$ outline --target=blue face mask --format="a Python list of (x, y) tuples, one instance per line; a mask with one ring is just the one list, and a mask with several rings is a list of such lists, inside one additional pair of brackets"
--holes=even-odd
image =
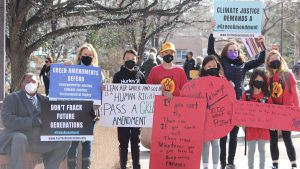
[(227, 58), (231, 60), (235, 60), (238, 56), (238, 51), (227, 51)]

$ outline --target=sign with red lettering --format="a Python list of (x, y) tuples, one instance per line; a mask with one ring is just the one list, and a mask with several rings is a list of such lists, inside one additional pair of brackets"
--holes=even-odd
[(152, 138), (150, 161), (150, 169), (175, 169), (179, 168), (192, 169), (200, 169), (200, 164), (203, 138), (205, 109), (205, 101), (200, 103), (200, 99), (191, 98), (175, 97), (169, 102), (164, 96), (156, 96), (155, 99), (154, 116)]
[(273, 129), (291, 131), (300, 131), (300, 108), (298, 107), (280, 105), (270, 104), (265, 104), (253, 102), (241, 101), (236, 101), (233, 107), (233, 123), (237, 125), (251, 127), (256, 127), (269, 129)]
[(206, 77), (202, 77), (195, 80), (190, 81), (184, 85), (181, 91), (180, 96), (186, 97), (190, 97), (199, 98), (202, 104), (206, 103), (205, 115), (204, 134), (204, 142), (216, 139), (222, 137), (226, 135), (231, 131), (233, 127), (232, 120), (232, 103), (235, 99), (235, 92), (232, 86), (229, 81), (222, 77), (215, 77), (210, 76)]

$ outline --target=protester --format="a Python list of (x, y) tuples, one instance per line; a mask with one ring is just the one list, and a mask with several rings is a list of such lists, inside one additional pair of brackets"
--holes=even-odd
[(147, 83), (150, 84), (160, 84), (163, 86), (163, 90), (162, 94), (171, 100), (174, 96), (179, 96), (180, 92), (180, 91), (183, 86), (187, 81), (187, 78), (184, 71), (181, 67), (174, 64), (172, 62), (174, 58), (176, 52), (174, 43), (166, 42), (162, 45), (160, 52), (160, 55), (163, 56), (163, 63), (151, 69), (150, 73), (147, 79)]
[(157, 52), (156, 48), (151, 48), (149, 51), (149, 52), (154, 54), (156, 57), (156, 62), (159, 66), (162, 62), (162, 60), (160, 56), (157, 56)]
[[(98, 65), (98, 60), (96, 51), (92, 45), (86, 43), (81, 46), (78, 50), (75, 60), (75, 64), (78, 65), (93, 66), (97, 67)], [(91, 152), (92, 148), (91, 147), (91, 141), (85, 141), (83, 142), (82, 143), (82, 169), (89, 169), (91, 164)], [(68, 168), (71, 169), (75, 169), (77, 165), (76, 159), (77, 159), (79, 141), (73, 141), (70, 149), (68, 153)], [(94, 112), (87, 112), (91, 115), (95, 117), (95, 116)], [(98, 107), (94, 105), (94, 110), (98, 110)], [(95, 126), (95, 121), (91, 121), (92, 122)]]
[[(216, 139), (211, 141), (203, 143), (202, 157), (203, 167), (204, 169), (208, 169), (209, 155), (209, 149), (211, 143), (212, 149), (212, 155), (213, 165), (213, 169), (217, 169), (218, 168), (219, 154), (219, 139)], [(211, 55), (210, 55), (206, 57), (205, 57), (202, 64), (200, 74), (200, 78), (202, 77), (209, 76), (213, 76), (222, 77), (220, 73), (221, 67), (221, 66), (218, 60), (215, 56)]]
[(41, 75), (42, 76), (45, 89), (45, 93), (47, 97), (49, 93), (49, 83), (50, 85), (49, 81), (50, 81), (49, 77), (50, 65), (53, 61), (51, 57), (52, 56), (47, 56), (45, 62), (45, 64), (43, 66), (39, 75), (40, 79), (41, 79)]
[[(247, 62), (245, 57), (242, 53), (242, 51), (239, 46), (236, 42), (230, 42), (226, 44), (219, 56), (215, 51), (214, 46), (215, 39), (211, 33), (208, 41), (208, 49), (207, 53), (210, 55), (214, 55), (218, 57), (221, 64), (224, 70), (225, 77), (230, 81), (232, 81), (235, 87), (234, 87), (236, 94), (236, 99), (240, 100), (242, 95), (242, 88), (244, 81), (245, 75), (247, 71), (257, 67), (264, 63), (265, 57), (265, 51), (261, 51), (258, 58)], [(226, 148), (227, 136), (220, 139), (220, 153), (221, 169), (225, 169), (225, 165), (226, 167), (228, 169), (235, 169), (234, 160), (237, 144), (237, 136), (239, 127), (235, 126), (230, 133), (229, 149), (228, 156), (228, 160), (227, 167), (226, 164)], [(259, 38), (259, 42), (263, 43), (264, 38), (261, 35)], [(216, 25), (212, 22), (212, 28)]]
[(156, 61), (156, 54), (152, 52), (150, 52), (148, 56), (148, 58), (143, 64), (141, 68), (141, 71), (144, 73), (146, 80), (152, 68), (158, 65)]
[[(266, 141), (270, 140), (269, 131), (268, 129), (250, 127), (246, 127), (246, 139), (248, 147), (248, 169), (254, 169), (254, 155), (256, 147), (256, 143), (258, 146), (260, 160), (259, 167), (261, 169), (265, 169), (265, 145)], [(252, 74), (250, 78), (249, 85), (249, 90), (248, 90), (243, 94), (242, 99), (242, 100), (254, 102), (266, 103), (271, 104), (272, 100), (269, 93), (267, 83), (267, 78), (265, 72), (261, 70), (257, 69), (252, 73)], [(256, 114), (256, 116), (261, 116), (258, 114)]]
[(195, 68), (197, 71), (198, 69), (200, 73), (201, 67), (202, 69), (203, 57), (202, 56), (198, 56), (196, 59), (196, 64)]
[[(140, 161), (140, 151), (139, 147), (140, 139), (140, 127), (118, 127), (118, 138), (120, 145), (119, 144), (120, 165), (120, 169), (126, 169), (127, 160), (128, 152), (128, 144), (130, 140), (131, 145), (131, 149), (132, 161), (133, 169), (139, 169), (141, 168)], [(130, 84), (146, 84), (146, 81), (143, 73), (140, 71), (136, 65), (138, 60), (138, 56), (136, 51), (134, 50), (126, 50), (123, 56), (124, 63), (125, 64), (121, 66), (120, 71), (115, 74), (113, 79), (113, 83)]]
[(23, 163), (26, 151), (28, 151), (42, 154), (43, 162), (46, 169), (58, 169), (60, 164), (66, 156), (71, 144), (70, 142), (44, 142), (40, 141), (40, 132), (43, 121), (41, 119), (41, 102), (47, 102), (48, 98), (37, 93), (38, 85), (36, 76), (32, 73), (26, 73), (22, 78), (19, 87), (20, 90), (12, 93), (5, 97), (1, 114), (2, 121), (5, 128), (0, 135), (0, 154), (10, 154), (10, 164), (12, 169), (21, 169), (25, 168)]
[[(273, 103), (276, 104), (282, 105), (295, 106), (299, 107), (298, 92), (295, 78), (292, 72), (290, 72), (287, 65), (285, 61), (279, 52), (275, 50), (268, 53), (266, 60), (266, 68), (270, 91)], [(291, 138), (291, 131), (282, 131), (282, 135), (286, 148), (289, 159), (291, 163), (292, 169), (297, 168), (296, 161), (296, 153)], [(270, 130), (270, 135), (271, 139), (270, 144), (271, 155), (273, 163), (273, 169), (278, 169), (279, 158), (278, 137), (278, 130)]]
[(190, 77), (190, 71), (195, 69), (195, 59), (193, 57), (193, 51), (192, 53), (191, 51), (187, 53), (186, 60), (184, 64), (184, 70), (186, 75), (188, 79), (189, 80), (193, 79)]

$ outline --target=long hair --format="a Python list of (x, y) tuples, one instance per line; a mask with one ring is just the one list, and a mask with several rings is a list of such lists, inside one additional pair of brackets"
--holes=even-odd
[(220, 56), (222, 57), (220, 58), (227, 58), (227, 54), (229, 46), (233, 45), (237, 46), (238, 52), (238, 59), (243, 62), (245, 62), (247, 60), (240, 48), (239, 44), (235, 42), (231, 41), (232, 42), (228, 42), (224, 47), (222, 51)]
[(77, 53), (75, 60), (75, 64), (77, 64), (77, 65), (81, 63), (81, 57), (80, 59), (83, 50), (86, 49), (87, 49), (92, 53), (93, 59), (91, 65), (97, 67), (98, 65), (98, 56), (96, 51), (94, 47), (90, 44), (88, 43), (83, 44), (80, 48), (79, 46)]
[(263, 78), (263, 87), (261, 88), (263, 93), (264, 94), (265, 94), (269, 93), (267, 83), (267, 78), (266, 74), (263, 70), (259, 69), (255, 69), (251, 75), (250, 77), (249, 86), (249, 90), (251, 94), (252, 95), (253, 95), (254, 87), (253, 82), (254, 84), (255, 79), (259, 76)]
[(221, 65), (218, 59), (213, 55), (208, 55), (210, 56), (206, 56), (203, 61), (202, 64), (200, 72), (200, 77), (207, 76), (208, 76), (208, 74), (204, 68), (207, 63), (211, 61), (215, 61), (217, 63), (217, 67), (219, 70), (219, 74), (220, 76)]
[(281, 65), (278, 70), (278, 72), (281, 78), (285, 72), (289, 72), (288, 67), (285, 61), (281, 55), (277, 50), (271, 50), (268, 54), (266, 58), (265, 63), (267, 73), (267, 77), (271, 77), (275, 74), (274, 73), (272, 69), (269, 64), (270, 57), (275, 54), (279, 56), (281, 64)]

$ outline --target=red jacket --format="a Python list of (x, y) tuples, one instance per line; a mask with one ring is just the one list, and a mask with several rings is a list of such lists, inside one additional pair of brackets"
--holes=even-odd
[[(258, 140), (270, 140), (269, 129), (257, 128), (250, 127), (246, 127), (246, 139), (247, 141)], [(248, 101), (257, 102), (258, 102), (259, 99), (263, 99), (264, 97), (264, 95), (261, 91), (261, 93), (256, 95), (252, 95), (251, 99)], [(271, 97), (269, 97), (267, 102), (268, 104), (272, 104), (272, 100)], [(245, 92), (242, 96), (242, 100), (246, 100), (246, 94)]]

